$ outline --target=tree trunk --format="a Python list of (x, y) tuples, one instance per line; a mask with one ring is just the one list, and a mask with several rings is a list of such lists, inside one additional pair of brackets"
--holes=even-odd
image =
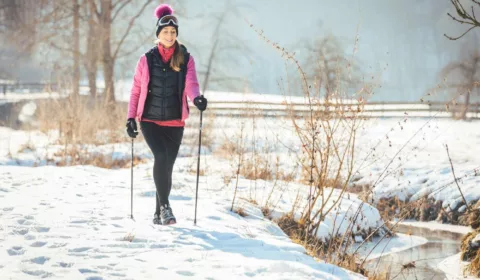
[(112, 0), (101, 0), (101, 12), (102, 18), (101, 23), (102, 27), (102, 59), (103, 69), (105, 84), (105, 103), (108, 105), (115, 102), (114, 89), (114, 61), (111, 52), (111, 27), (112, 5)]
[(87, 74), (89, 86), (90, 97), (95, 99), (97, 95), (97, 90), (96, 81), (98, 69), (99, 50), (98, 37), (99, 35), (97, 22), (94, 20), (96, 11), (94, 6), (88, 1), (89, 11), (89, 17), (88, 21), (89, 25), (87, 40), (87, 48), (85, 62), (85, 67)]
[(78, 96), (79, 94), (80, 71), (80, 59), (79, 50), (80, 52), (79, 43), (79, 20), (80, 8), (78, 0), (73, 0), (73, 53), (74, 57), (73, 70), (72, 93), (74, 97)]

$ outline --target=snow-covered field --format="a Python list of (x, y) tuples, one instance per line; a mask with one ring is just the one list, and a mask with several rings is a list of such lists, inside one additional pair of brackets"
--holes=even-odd
[[(144, 142), (135, 141), (135, 155), (150, 161), (135, 168), (134, 206), (135, 222), (127, 218), (130, 212), (130, 173), (129, 169), (109, 170), (88, 166), (66, 167), (44, 166), (59, 160), (63, 146), (55, 144), (58, 136), (54, 130), (47, 135), (37, 131), (29, 132), (0, 127), (0, 274), (16, 279), (43, 277), (69, 279), (153, 278), (159, 275), (180, 278), (222, 279), (224, 275), (233, 275), (235, 279), (249, 278), (268, 279), (354, 279), (359, 277), (337, 267), (319, 262), (306, 255), (302, 247), (291, 242), (274, 223), (264, 217), (259, 209), (268, 202), (274, 218), (290, 212), (298, 195), (303, 203), (307, 200), (308, 187), (290, 182), (239, 179), (236, 206), (245, 210), (249, 216), (243, 218), (229, 211), (236, 181), (234, 161), (218, 155), (215, 151), (226, 138), (235, 139), (242, 120), (227, 118), (204, 120), (214, 144), (205, 148), (202, 163), (198, 225), (193, 227), (196, 155), (196, 148), (187, 143), (182, 146), (174, 170), (172, 206), (180, 223), (172, 227), (152, 227), (151, 222), (154, 205), (154, 185), (151, 176), (151, 155)], [(357, 136), (355, 185), (374, 185), (373, 198), (392, 197), (414, 200), (426, 195), (444, 202), (444, 207), (454, 208), (463, 201), (452, 174), (444, 143), (448, 145), (460, 186), (468, 202), (480, 199), (480, 160), (480, 132), (478, 123), (426, 118), (422, 119), (376, 119), (368, 120)], [(295, 170), (295, 154), (301, 147), (289, 120), (256, 119), (256, 149), (278, 157), (278, 167), (284, 171)], [(384, 224), (376, 208), (364, 203), (354, 194), (345, 194), (335, 210), (326, 216), (317, 236), (326, 240), (334, 234), (344, 234), (358, 207), (362, 207), (354, 232), (361, 243), (360, 233)], [(369, 254), (375, 244), (367, 243), (358, 252), (371, 259), (426, 243), (424, 238), (400, 235), (383, 241)], [(107, 155), (114, 159), (128, 159), (130, 155), (130, 142), (87, 147), (89, 152)], [(187, 123), (185, 138), (194, 138), (198, 130), (194, 119)], [(340, 199), (338, 189), (326, 189), (334, 195), (327, 204)], [(247, 133), (245, 143), (251, 143), (252, 137)], [(447, 226), (435, 225), (440, 229), (449, 230)], [(246, 131), (252, 131), (247, 120)]]
[(258, 208), (244, 201), (240, 203), (248, 215), (244, 218), (228, 210), (232, 200), (211, 186), (206, 189), (206, 182), (202, 178), (197, 221), (197, 226), (193, 226), (195, 175), (182, 172), (175, 172), (171, 202), (179, 223), (173, 226), (155, 226), (151, 223), (154, 207), (154, 189), (150, 170), (152, 165), (147, 164), (135, 167), (134, 210), (135, 221), (130, 220), (130, 170), (108, 170), (89, 166), (61, 167), (48, 166), (35, 168), (12, 166), (3, 166), (0, 175), (1, 186), (0, 191), (0, 274), (7, 279), (34, 279), (41, 277), (52, 279), (156, 279), (160, 278), (223, 279), (228, 276), (237, 279), (343, 279), (359, 279), (363, 278), (338, 267), (317, 261), (305, 254), (303, 247), (294, 243), (273, 223), (264, 217)]

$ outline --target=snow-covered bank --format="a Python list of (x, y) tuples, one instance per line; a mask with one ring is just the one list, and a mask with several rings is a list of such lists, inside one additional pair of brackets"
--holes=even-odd
[(444, 260), (438, 265), (438, 269), (442, 270), (446, 275), (449, 280), (457, 280), (464, 279), (471, 280), (478, 279), (478, 278), (471, 276), (464, 275), (463, 271), (464, 271), (465, 266), (469, 263), (461, 261), (461, 253), (456, 254)]
[[(480, 184), (480, 163), (477, 158), (480, 153), (480, 132), (477, 128), (479, 122), (466, 122), (450, 120), (426, 119), (409, 119), (405, 122), (400, 120), (380, 120), (368, 123), (361, 141), (370, 142), (363, 154), (370, 154), (369, 158), (358, 171), (356, 184), (375, 186), (373, 193), (374, 199), (397, 197), (401, 200), (415, 201), (425, 196), (441, 202), (448, 212), (464, 202), (457, 186), (454, 182), (449, 159), (446, 151), (445, 144), (449, 145), (449, 151), (455, 170), (456, 176), (460, 179), (459, 184), (467, 202), (471, 203), (480, 199), (480, 188), (476, 187)], [(359, 158), (366, 157), (359, 154)], [(465, 211), (461, 207), (459, 211)]]
[(437, 230), (451, 232), (462, 234), (466, 234), (474, 230), (471, 227), (455, 225), (446, 224), (442, 224), (437, 222), (421, 222), (417, 221), (407, 220), (408, 221), (403, 221), (398, 224), (409, 226), (421, 228), (424, 228), (432, 230)]
[(362, 279), (362, 277), (335, 266), (318, 262), (309, 257), (301, 246), (293, 243), (277, 226), (263, 216), (259, 209), (245, 204), (244, 208), (248, 216), (243, 218), (229, 211), (230, 198), (219, 195), (219, 191), (207, 190), (202, 177), (197, 226), (193, 226), (195, 176), (188, 174), (176, 174), (170, 202), (180, 223), (170, 227), (154, 227), (151, 223), (154, 207), (154, 186), (149, 174), (150, 166), (142, 165), (135, 168), (134, 214), (136, 222), (130, 221), (130, 179), (128, 170), (108, 170), (87, 166), (65, 167), (28, 167), (6, 166), (1, 168), (0, 209), (1, 224), (0, 233), (0, 274), (15, 279), (28, 279), (36, 277), (47, 277), (51, 279), (151, 279), (161, 277), (179, 278), (222, 279), (227, 276), (237, 279)]

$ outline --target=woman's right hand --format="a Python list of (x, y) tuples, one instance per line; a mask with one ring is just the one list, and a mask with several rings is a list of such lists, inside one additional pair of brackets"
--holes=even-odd
[(126, 129), (129, 136), (130, 137), (135, 139), (138, 134), (137, 125), (135, 119), (133, 118), (129, 118), (127, 121), (126, 125), (127, 129)]

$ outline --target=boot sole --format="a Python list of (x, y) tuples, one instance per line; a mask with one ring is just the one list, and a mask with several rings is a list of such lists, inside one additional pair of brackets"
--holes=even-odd
[(170, 219), (172, 220), (165, 221), (164, 220), (163, 225), (171, 225), (176, 224), (176, 220), (174, 219)]

